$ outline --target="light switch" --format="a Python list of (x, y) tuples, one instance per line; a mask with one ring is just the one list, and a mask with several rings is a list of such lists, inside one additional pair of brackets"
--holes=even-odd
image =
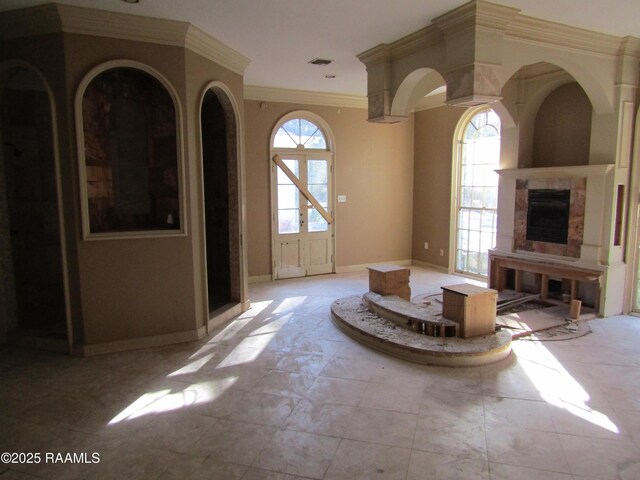
[(345, 203), (347, 200), (347, 196), (345, 195), (338, 195), (337, 198), (338, 202), (341, 203)]

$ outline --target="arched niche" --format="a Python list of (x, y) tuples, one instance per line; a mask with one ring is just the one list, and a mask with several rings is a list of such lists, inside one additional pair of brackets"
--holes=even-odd
[(564, 82), (575, 81), (583, 88), (591, 103), (596, 114), (602, 114), (611, 113), (614, 109), (614, 100), (611, 92), (606, 90), (603, 85), (607, 84), (610, 79), (602, 80), (597, 79), (598, 68), (592, 68), (584, 62), (580, 63), (571, 59), (569, 55), (558, 55), (547, 51), (544, 56), (533, 50), (529, 52), (520, 52), (515, 62), (503, 64), (501, 74), (503, 85), (515, 78), (524, 70), (542, 65), (552, 65), (566, 73), (572, 79)]
[(3, 287), (0, 293), (0, 302), (5, 306), (0, 313), (0, 338), (8, 332), (10, 338), (20, 338), (23, 343), (35, 338), (36, 345), (67, 352), (72, 342), (72, 336), (69, 300), (69, 287), (64, 230), (64, 221), (54, 96), (43, 74), (29, 64), (21, 61), (8, 61), (0, 64), (0, 138), (2, 142), (0, 157), (0, 254), (3, 260), (0, 264), (0, 277)]
[(535, 117), (533, 141), (532, 162), (532, 167), (545, 167), (587, 165), (589, 161), (589, 157), (593, 109), (585, 92), (575, 81), (562, 85), (554, 90), (544, 99)]
[(83, 217), (83, 231), (85, 239), (124, 238), (147, 236), (179, 235), (185, 233), (182, 206), (182, 173), (180, 132), (181, 116), (173, 89), (165, 78), (147, 65), (129, 61), (115, 61), (95, 67), (82, 81), (76, 96), (76, 112), (78, 119), (78, 145)]
[(243, 250), (241, 239), (243, 230), (242, 193), (241, 138), (238, 108), (231, 91), (222, 82), (212, 82), (205, 87), (200, 98), (200, 127), (202, 162), (202, 181), (203, 199), (202, 216), (205, 232), (206, 286), (207, 309), (210, 321), (214, 321), (220, 312), (244, 303), (246, 277)]
[[(518, 130), (517, 167), (522, 168), (530, 168), (536, 166), (553, 166), (553, 159), (539, 159), (542, 150), (538, 147), (538, 159), (534, 159), (534, 144), (537, 140), (538, 146), (544, 141), (545, 129), (548, 135), (552, 130), (542, 127), (543, 117), (549, 117), (545, 113), (538, 121), (538, 114), (545, 101), (548, 109), (557, 111), (563, 117), (549, 120), (558, 125), (564, 122), (571, 122), (570, 117), (572, 112), (580, 112), (580, 121), (573, 124), (571, 130), (575, 133), (579, 123), (581, 132), (578, 137), (574, 136), (568, 143), (572, 143), (576, 140), (587, 141), (591, 131), (591, 118), (595, 111), (585, 91), (568, 72), (556, 65), (545, 62), (541, 62), (523, 67), (515, 73), (503, 88), (504, 98), (502, 102), (507, 109), (516, 113)], [(579, 161), (568, 158), (560, 160), (560, 164), (588, 164), (588, 151), (587, 158)], [(566, 130), (553, 133), (554, 138), (571, 132)], [(559, 106), (564, 103), (570, 110), (566, 111), (558, 110)], [(571, 106), (571, 98), (580, 104)], [(569, 93), (562, 88), (569, 85)], [(541, 123), (536, 130), (536, 122)], [(583, 152), (577, 154), (584, 157)]]

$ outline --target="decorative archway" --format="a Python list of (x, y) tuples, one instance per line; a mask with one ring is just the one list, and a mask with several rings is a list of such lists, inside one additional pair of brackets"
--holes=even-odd
[(244, 247), (241, 240), (244, 232), (242, 148), (239, 111), (233, 95), (229, 88), (221, 82), (215, 81), (206, 85), (200, 97), (200, 122), (201, 166), (203, 199), (201, 218), (205, 237), (204, 254), (206, 269), (206, 288), (207, 310), (209, 314), (209, 323), (212, 327), (243, 308), (246, 301), (247, 279)]
[(0, 298), (5, 307), (0, 318), (0, 338), (11, 332), (21, 336), (46, 338), (50, 348), (70, 351), (73, 340), (68, 269), (55, 102), (52, 90), (45, 76), (36, 68), (24, 61), (11, 60), (0, 63), (0, 135), (3, 147), (0, 154), (0, 190), (7, 192), (0, 200), (0, 254), (5, 260), (0, 267), (0, 277), (3, 287)]

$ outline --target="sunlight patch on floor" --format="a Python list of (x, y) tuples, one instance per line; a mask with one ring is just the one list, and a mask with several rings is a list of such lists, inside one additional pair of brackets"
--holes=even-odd
[(546, 402), (564, 410), (595, 425), (614, 433), (620, 433), (619, 428), (604, 414), (591, 408), (588, 404), (590, 396), (578, 382), (562, 365), (548, 349), (540, 342), (518, 342), (514, 349), (519, 357), (519, 361), (532, 382)]
[(237, 381), (238, 376), (230, 376), (223, 379), (202, 382), (190, 385), (182, 390), (172, 393), (170, 389), (165, 389), (154, 392), (149, 392), (144, 394), (110, 421), (109, 425), (117, 424), (121, 422), (135, 419), (145, 415), (163, 413), (182, 409), (191, 406), (215, 401), (220, 396)]

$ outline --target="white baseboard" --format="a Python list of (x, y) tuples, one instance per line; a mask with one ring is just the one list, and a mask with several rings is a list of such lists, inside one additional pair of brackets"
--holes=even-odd
[(448, 268), (440, 265), (437, 265), (417, 260), (412, 260), (412, 265), (427, 269), (434, 270), (438, 271), (438, 272), (447, 274), (449, 273)]
[(211, 314), (208, 323), (208, 331), (209, 333), (216, 329), (216, 328), (229, 321), (240, 314), (247, 309), (242, 303), (238, 303), (233, 305), (223, 307), (217, 310)]
[(257, 283), (261, 283), (268, 282), (272, 281), (272, 276), (271, 274), (268, 274), (264, 275), (251, 276), (247, 279), (249, 284)]
[(412, 265), (412, 260), (408, 259), (404, 260), (395, 260), (383, 262), (374, 262), (365, 264), (336, 267), (336, 273), (349, 273), (353, 272), (366, 271), (367, 267), (379, 265), (385, 265), (410, 266)]
[[(441, 273), (449, 273), (447, 267), (442, 266), (416, 260), (408, 259), (402, 260), (394, 260), (382, 262), (375, 262), (364, 264), (341, 266), (336, 266), (336, 273), (350, 273), (364, 271), (370, 266), (390, 264), (400, 266), (417, 266), (428, 269), (435, 270)], [(248, 280), (249, 284), (268, 282), (273, 280), (270, 274), (263, 275), (251, 276)]]

